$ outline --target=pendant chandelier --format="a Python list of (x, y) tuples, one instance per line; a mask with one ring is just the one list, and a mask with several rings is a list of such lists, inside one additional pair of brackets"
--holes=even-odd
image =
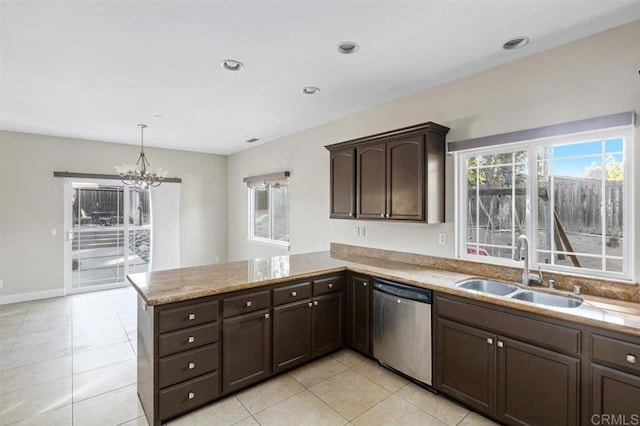
[(150, 187), (156, 187), (160, 185), (168, 173), (160, 168), (151, 168), (150, 164), (145, 155), (144, 150), (144, 129), (148, 126), (144, 124), (137, 124), (141, 131), (141, 143), (140, 154), (135, 165), (128, 164), (124, 164), (120, 166), (115, 166), (116, 171), (125, 185), (137, 187), (143, 189)]

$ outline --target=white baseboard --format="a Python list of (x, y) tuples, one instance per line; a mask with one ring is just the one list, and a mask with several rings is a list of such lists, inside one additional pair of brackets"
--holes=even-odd
[(0, 305), (2, 305), (21, 302), (49, 298), (65, 296), (65, 290), (62, 288), (58, 289), (33, 292), (15, 294), (11, 295), (4, 296), (0, 296)]

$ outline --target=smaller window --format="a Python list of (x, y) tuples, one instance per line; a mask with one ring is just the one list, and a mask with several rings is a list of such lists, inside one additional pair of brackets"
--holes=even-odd
[(289, 185), (280, 183), (266, 183), (249, 187), (249, 238), (252, 240), (270, 243), (285, 246), (289, 246), (289, 222), (288, 218), (289, 210)]

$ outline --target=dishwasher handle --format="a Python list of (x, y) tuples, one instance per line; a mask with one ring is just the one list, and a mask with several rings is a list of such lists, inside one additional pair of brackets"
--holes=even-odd
[(432, 291), (430, 290), (393, 282), (377, 278), (374, 278), (374, 282), (373, 285), (375, 290), (395, 296), (423, 303), (430, 304), (432, 303)]

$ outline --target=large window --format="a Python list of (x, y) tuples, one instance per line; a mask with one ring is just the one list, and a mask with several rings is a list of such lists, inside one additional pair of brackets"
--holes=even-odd
[(619, 278), (631, 278), (631, 230), (630, 226), (632, 202), (630, 159), (630, 130), (616, 129), (472, 150), (461, 153), (458, 158), (458, 184), (459, 194), (457, 215), (460, 257), (503, 264), (522, 265), (513, 260), (515, 244), (519, 236), (523, 234), (529, 238), (529, 259), (532, 265), (545, 269)]
[(280, 183), (266, 183), (249, 187), (249, 237), (253, 240), (287, 246), (289, 245), (289, 185)]

